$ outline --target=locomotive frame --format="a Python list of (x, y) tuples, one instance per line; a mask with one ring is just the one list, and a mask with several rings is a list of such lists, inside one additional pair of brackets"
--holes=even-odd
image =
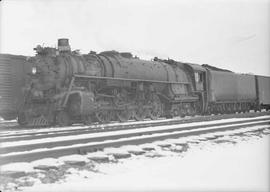
[[(78, 122), (82, 122), (85, 124), (90, 124), (94, 121), (97, 121), (101, 123), (107, 123), (114, 120), (124, 122), (132, 118), (136, 120), (143, 120), (147, 117), (154, 120), (163, 115), (165, 109), (170, 108), (166, 105), (178, 104), (182, 108), (181, 115), (175, 108), (170, 111), (167, 111), (167, 117), (171, 117), (179, 115), (183, 116), (188, 115), (195, 115), (197, 109), (190, 110), (190, 106), (195, 107), (195, 102), (199, 101), (198, 97), (194, 96), (184, 100), (172, 101), (165, 95), (155, 90), (153, 84), (183, 84), (190, 85), (190, 82), (176, 82), (154, 81), (133, 79), (102, 77), (79, 75), (73, 75), (67, 91), (57, 98), (57, 101), (49, 114), (56, 114), (49, 122), (42, 116), (33, 120), (28, 124), (29, 126), (40, 125), (48, 125), (51, 123), (55, 123), (61, 126), (66, 126)], [(135, 102), (131, 102), (121, 103), (121, 99), (125, 98), (119, 98), (117, 94), (120, 90), (125, 92), (127, 87), (118, 86), (108, 87), (103, 87), (104, 92), (97, 92), (95, 99), (91, 92), (87, 85), (92, 84), (101, 84), (106, 85), (107, 81), (121, 82), (124, 83), (127, 81), (131, 83), (133, 92), (129, 94), (135, 96), (130, 99), (135, 99)], [(74, 114), (74, 111), (67, 111), (79, 101), (81, 101), (80, 106), (80, 114), (71, 116), (70, 114)], [(24, 126), (26, 120), (25, 117), (19, 116), (19, 123)], [(82, 86), (84, 90), (78, 90), (78, 84), (83, 84), (86, 86)], [(95, 103), (89, 100), (90, 96)]]

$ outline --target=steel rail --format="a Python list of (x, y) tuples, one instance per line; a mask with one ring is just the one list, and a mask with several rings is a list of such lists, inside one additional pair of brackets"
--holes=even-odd
[(75, 143), (71, 143), (68, 141), (63, 142), (61, 146), (50, 148), (43, 147), (37, 144), (37, 146), (42, 148), (32, 148), (31, 147), (32, 151), (26, 148), (18, 148), (21, 150), (28, 150), (26, 151), (18, 151), (10, 149), (2, 151), (0, 157), (0, 164), (5, 164), (13, 162), (27, 161), (31, 161), (43, 158), (53, 157), (57, 157), (74, 154), (78, 154), (90, 152), (102, 149), (108, 147), (118, 147), (124, 145), (140, 144), (147, 143), (158, 140), (162, 140), (172, 138), (186, 137), (184, 136), (203, 134), (212, 132), (232, 130), (240, 128), (250, 127), (258, 125), (266, 125), (268, 129), (270, 126), (270, 118), (267, 120), (250, 122), (240, 121), (237, 123), (226, 124), (224, 125), (220, 124), (218, 125), (205, 127), (203, 128), (199, 126), (191, 126), (188, 128), (183, 129), (183, 127), (179, 128), (170, 129), (162, 130), (154, 130), (150, 131), (133, 133), (118, 135), (111, 136), (107, 136), (107, 138), (102, 137), (98, 138), (100, 139), (92, 140), (93, 138), (88, 139), (88, 143), (87, 141), (81, 142), (77, 140)]
[[(177, 124), (180, 125), (186, 122), (177, 123), (165, 122), (161, 122), (163, 123), (154, 124), (154, 125), (150, 123), (145, 125), (144, 124), (140, 124), (137, 126), (130, 126), (111, 129), (104, 129), (100, 131), (89, 129), (82, 131), (75, 131), (69, 132), (67, 131), (62, 133), (54, 134), (56, 133), (48, 134), (40, 135), (40, 134), (23, 137), (19, 136), (15, 136), (11, 137), (3, 138), (0, 137), (0, 141), (1, 143), (8, 142), (12, 142), (20, 140), (20, 141), (24, 141), (36, 139), (42, 139), (59, 137), (72, 136), (86, 134), (90, 134), (111, 132), (120, 131), (124, 130), (141, 129), (149, 127), (155, 127), (167, 125), (168, 126)], [(232, 122), (224, 122), (211, 124), (211, 121), (209, 121), (210, 124), (191, 126), (188, 125), (191, 123), (197, 123), (195, 122), (188, 122), (186, 128), (183, 128), (183, 130), (188, 129), (208, 127), (219, 125), (227, 125), (239, 123), (244, 122), (248, 123), (249, 122), (256, 122), (258, 121), (269, 120), (270, 118), (266, 118), (243, 120)], [(43, 143), (42, 146), (50, 148), (54, 144), (50, 143), (46, 144), (47, 143)], [(60, 142), (55, 144), (56, 146), (60, 145)], [(81, 139), (80, 142), (84, 142), (84, 139)], [(25, 146), (21, 146), (21, 148), (25, 148)], [(94, 141), (98, 138), (93, 138)], [(74, 144), (77, 141), (73, 141)], [(0, 149), (0, 155), (1, 153), (1, 147)], [(87, 139), (85, 139), (86, 141), (87, 143)]]
[[(53, 128), (44, 128), (46, 131), (40, 130), (36, 131), (38, 129), (29, 129), (36, 132), (23, 132), (26, 131), (30, 131), (27, 129), (22, 131), (22, 133), (15, 133), (1, 134), (0, 130), (0, 142), (14, 141), (18, 139), (18, 137), (25, 140), (32, 139), (34, 135), (36, 139), (37, 138), (56, 137), (58, 136), (77, 135), (85, 133), (92, 133), (101, 132), (114, 131), (132, 129), (148, 127), (153, 126), (178, 124), (189, 123), (204, 121), (221, 120), (221, 119), (236, 118), (250, 117), (250, 116), (254, 117), (270, 114), (269, 112), (263, 112), (261, 113), (238, 114), (230, 114), (219, 116), (206, 116), (192, 117), (189, 119), (183, 119), (159, 120), (154, 120), (150, 122), (127, 122), (130, 124), (124, 123), (119, 124), (115, 125), (113, 124), (101, 125), (103, 124), (92, 125), (88, 127), (80, 128), (74, 128), (74, 126), (69, 131), (67, 128), (63, 128), (63, 131), (60, 127), (56, 130), (53, 130)], [(14, 131), (19, 131), (18, 129)], [(51, 129), (47, 130), (46, 129)]]

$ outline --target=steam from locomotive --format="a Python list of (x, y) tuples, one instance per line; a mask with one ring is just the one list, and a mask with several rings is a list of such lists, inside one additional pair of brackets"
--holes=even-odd
[[(130, 53), (121, 53), (114, 51), (109, 51), (98, 53), (92, 52), (82, 55), (75, 51), (71, 51), (68, 39), (58, 39), (58, 48), (53, 48), (37, 46), (35, 49), (36, 55), (29, 60), (32, 64), (32, 73), (28, 75), (28, 80), (24, 89), (23, 105), (20, 108), (18, 115), (18, 121), (21, 125), (40, 126), (57, 124), (63, 126), (70, 125), (73, 123), (82, 123), (89, 124), (96, 121), (102, 123), (106, 123), (112, 121), (126, 121), (130, 119), (141, 120), (147, 118), (156, 119), (163, 116), (168, 118), (176, 116), (194, 115), (209, 112), (223, 113), (227, 112), (244, 111), (251, 109), (260, 110), (261, 104), (256, 93), (257, 81), (254, 76), (241, 75), (219, 69), (215, 70), (210, 68), (194, 64), (178, 62), (171, 60), (163, 60), (155, 58), (151, 61), (142, 60), (134, 56)], [(244, 92), (238, 92), (229, 88), (226, 94), (215, 85), (219, 82), (211, 80), (215, 78), (222, 81), (229, 76), (232, 77), (233, 81), (237, 81), (237, 86), (244, 86)], [(220, 73), (219, 78), (215, 74)]]

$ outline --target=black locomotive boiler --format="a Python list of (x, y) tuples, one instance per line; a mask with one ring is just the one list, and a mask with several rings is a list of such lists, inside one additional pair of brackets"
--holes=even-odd
[[(23, 104), (18, 112), (18, 122), (22, 125), (43, 126), (57, 124), (63, 126), (71, 125), (73, 123), (82, 123), (89, 124), (95, 121), (102, 123), (107, 123), (111, 121), (126, 121), (130, 119), (141, 120), (147, 118), (156, 119), (162, 116), (168, 118), (176, 116), (180, 116), (200, 114), (210, 112), (226, 112), (245, 111), (249, 109), (260, 109), (256, 88), (255, 78), (237, 74), (230, 72), (220, 71), (194, 64), (178, 62), (171, 60), (161, 60), (156, 58), (151, 61), (142, 60), (129, 53), (121, 53), (114, 51), (108, 51), (97, 54), (94, 52), (82, 55), (75, 51), (71, 51), (68, 39), (58, 39), (58, 49), (38, 46), (35, 48), (37, 55), (29, 59), (33, 66), (32, 73), (29, 77), (24, 90)], [(255, 90), (251, 89), (247, 92), (243, 93), (239, 93), (237, 87), (232, 90), (228, 89), (233, 93), (222, 93), (222, 89), (215, 84), (217, 79), (216, 73), (222, 73), (225, 79), (233, 77), (239, 87), (254, 80)]]

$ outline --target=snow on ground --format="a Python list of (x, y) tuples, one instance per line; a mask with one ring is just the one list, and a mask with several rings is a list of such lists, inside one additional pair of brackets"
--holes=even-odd
[(1, 166), (1, 172), (10, 171), (18, 171), (29, 172), (33, 171), (33, 166), (29, 163), (23, 162), (19, 162), (21, 163), (14, 163), (8, 164), (4, 166)]
[(58, 159), (52, 158), (43, 158), (45, 159), (41, 159), (33, 161), (31, 163), (33, 167), (41, 165), (52, 166), (58, 166), (63, 165), (64, 162)]
[[(116, 163), (106, 163), (96, 164), (96, 172), (77, 168), (70, 168), (69, 173), (64, 179), (54, 183), (42, 184), (38, 181), (31, 187), (22, 188), (23, 192), (55, 191), (75, 191), (146, 191), (216, 191), (269, 191), (269, 153), (270, 135), (247, 135), (248, 140), (238, 136), (231, 137), (227, 136), (216, 140), (211, 140), (196, 144), (190, 144), (188, 150), (184, 153), (171, 153), (172, 155), (168, 155), (167, 151), (158, 150), (163, 156), (156, 158), (150, 158), (145, 155), (139, 156), (133, 156), (130, 158), (121, 160)], [(217, 140), (231, 140), (238, 143), (218, 143)], [(119, 151), (132, 147), (124, 147), (118, 150)], [(147, 146), (157, 146), (153, 143)], [(174, 140), (168, 140), (165, 142), (176, 141)]]

